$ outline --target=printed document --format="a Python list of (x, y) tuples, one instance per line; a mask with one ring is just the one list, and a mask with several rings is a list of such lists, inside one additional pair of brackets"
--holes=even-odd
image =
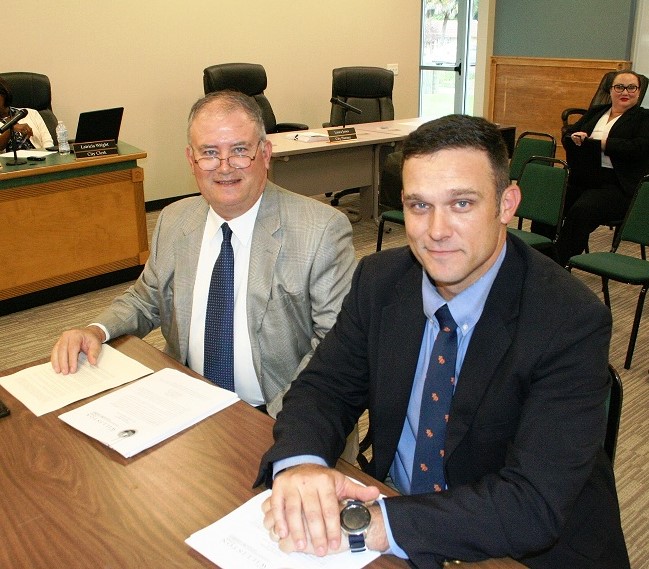
[(352, 553), (348, 551), (322, 557), (301, 553), (288, 554), (281, 551), (277, 543), (273, 542), (263, 524), (262, 504), (272, 491), (266, 490), (216, 522), (193, 534), (185, 542), (205, 557), (223, 569), (321, 569), (360, 569), (378, 557), (380, 552), (367, 550), (361, 553)]
[(69, 404), (132, 381), (154, 371), (108, 345), (103, 345), (96, 367), (89, 364), (85, 355), (80, 353), (77, 373), (67, 375), (57, 374), (53, 369), (50, 362), (40, 365), (30, 367), (11, 375), (0, 378), (0, 384), (19, 400), (37, 416), (59, 409)]
[(238, 401), (237, 394), (174, 369), (166, 368), (75, 409), (58, 416), (66, 423), (118, 452), (128, 458), (199, 422), (209, 416)]
[[(18, 158), (26, 158), (34, 156), (41, 157), (45, 157), (50, 154), (54, 154), (54, 151), (40, 150), (30, 149), (32, 150), (17, 150), (16, 154)], [(13, 151), (5, 153), (1, 154), (0, 153), (0, 157), (7, 158), (13, 158), (14, 154)]]

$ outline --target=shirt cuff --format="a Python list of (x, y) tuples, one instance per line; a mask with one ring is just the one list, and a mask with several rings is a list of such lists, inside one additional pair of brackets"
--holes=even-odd
[(383, 516), (384, 525), (389, 545), (389, 549), (381, 553), (385, 554), (391, 554), (403, 559), (407, 559), (409, 558), (405, 551), (397, 545), (392, 532), (386, 508), (383, 499), (377, 499), (376, 502), (380, 506)]
[(320, 457), (313, 455), (299, 455), (292, 457), (279, 460), (273, 463), (273, 480), (282, 471), (288, 468), (304, 464), (315, 464), (327, 467), (328, 466), (325, 460)]
[(103, 325), (99, 323), (92, 323), (87, 326), (95, 326), (99, 328), (104, 332), (105, 338), (104, 343), (108, 342), (110, 339), (110, 335), (106, 327)]

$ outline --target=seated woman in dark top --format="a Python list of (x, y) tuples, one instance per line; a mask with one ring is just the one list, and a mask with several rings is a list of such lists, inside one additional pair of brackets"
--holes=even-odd
[(595, 106), (567, 130), (562, 140), (571, 170), (565, 208), (566, 215), (557, 246), (560, 264), (565, 265), (571, 256), (582, 253), (587, 246), (590, 233), (598, 227), (622, 220), (625, 215), (636, 187), (642, 177), (649, 172), (649, 110), (638, 105), (641, 85), (640, 76), (631, 71), (625, 70), (619, 72), (613, 79), (611, 89), (611, 104)]
[[(53, 146), (53, 141), (50, 133), (39, 112), (33, 109), (25, 109), (29, 112), (26, 117), (13, 126), (14, 136), (12, 140), (10, 130), (0, 134), (0, 152), (17, 150), (22, 149), (41, 149)], [(11, 106), (12, 102), (12, 94), (9, 85), (0, 77), (0, 123), (4, 124), (13, 117), (19, 109)]]

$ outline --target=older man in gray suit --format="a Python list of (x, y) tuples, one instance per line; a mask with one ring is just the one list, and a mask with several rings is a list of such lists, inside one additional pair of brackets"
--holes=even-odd
[(64, 374), (76, 372), (79, 352), (86, 353), (90, 362), (95, 363), (104, 341), (125, 334), (144, 336), (159, 325), (167, 344), (164, 351), (199, 373), (203, 373), (207, 297), (212, 270), (223, 240), (222, 225), (226, 222), (231, 230), (234, 255), (234, 386), (240, 397), (254, 406), (266, 408), (273, 417), (279, 411), (284, 393), (333, 323), (348, 290), (355, 265), (351, 226), (345, 215), (327, 205), (280, 188), (266, 179), (273, 145), (267, 140), (260, 111), (254, 100), (242, 94), (227, 91), (209, 94), (195, 103), (189, 117), (186, 157), (202, 195), (173, 203), (161, 211), (152, 241), (151, 254), (139, 279), (88, 327), (64, 332), (51, 352), (52, 368)]

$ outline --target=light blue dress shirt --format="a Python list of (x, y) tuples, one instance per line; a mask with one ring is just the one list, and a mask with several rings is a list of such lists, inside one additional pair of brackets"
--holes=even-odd
[[(457, 324), (458, 349), (456, 363), (456, 379), (455, 390), (461, 378), (461, 368), (475, 327), (482, 314), (486, 300), (505, 256), (506, 243), (496, 261), (481, 278), (447, 302), (438, 292), (424, 270), (422, 281), (422, 292), (424, 311), (427, 319), (421, 345), (419, 357), (406, 416), (394, 461), (390, 469), (390, 477), (397, 490), (403, 494), (410, 494), (412, 471), (423, 389), (432, 348), (440, 327), (434, 314), (442, 305), (447, 304), (454, 320)], [(382, 509), (391, 553), (403, 558), (408, 557), (394, 540), (383, 501), (378, 501)]]

